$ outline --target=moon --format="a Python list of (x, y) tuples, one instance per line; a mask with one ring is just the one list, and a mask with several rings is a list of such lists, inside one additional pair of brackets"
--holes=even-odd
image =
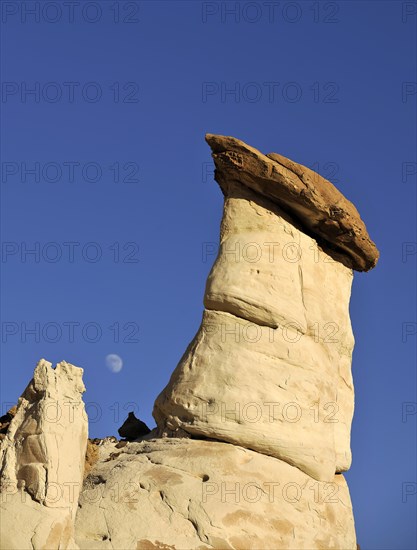
[(123, 361), (121, 357), (119, 355), (115, 354), (108, 354), (105, 359), (105, 362), (107, 367), (111, 372), (115, 373), (119, 373), (121, 370), (123, 366)]

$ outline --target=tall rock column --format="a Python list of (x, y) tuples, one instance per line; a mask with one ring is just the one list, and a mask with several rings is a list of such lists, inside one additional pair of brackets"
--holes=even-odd
[(78, 548), (74, 541), (74, 524), (83, 477), (88, 431), (88, 423), (81, 395), (85, 390), (82, 380), (83, 369), (61, 361), (54, 370), (49, 362), (41, 360), (36, 367), (33, 378), (18, 401), (16, 413), (0, 446), (0, 507), (1, 519), (0, 548), (9, 550), (40, 549), (69, 549)]
[(265, 155), (235, 138), (208, 134), (206, 139), (212, 150), (216, 168), (215, 177), (225, 197), (218, 256), (208, 278), (204, 299), (205, 308), (200, 328), (155, 404), (154, 415), (161, 433), (171, 436), (185, 433), (194, 438), (207, 438), (231, 443), (283, 460), (319, 481), (333, 481), (335, 473), (346, 471), (351, 465), (350, 434), (354, 403), (351, 363), (354, 341), (349, 314), (349, 304), (353, 270), (366, 271), (377, 265), (378, 253), (355, 207), (328, 181), (309, 169), (277, 154)]

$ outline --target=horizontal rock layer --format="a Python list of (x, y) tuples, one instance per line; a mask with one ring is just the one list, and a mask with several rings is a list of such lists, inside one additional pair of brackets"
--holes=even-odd
[(235, 138), (221, 135), (207, 134), (206, 139), (212, 150), (212, 154), (216, 167), (215, 178), (227, 195), (227, 187), (231, 182), (236, 181), (271, 199), (297, 218), (307, 232), (323, 240), (334, 252), (334, 257), (347, 266), (359, 271), (367, 271), (376, 265), (379, 255), (377, 248), (369, 236), (365, 226), (355, 206), (336, 189), (332, 183), (306, 167), (275, 153), (264, 155), (254, 148)]

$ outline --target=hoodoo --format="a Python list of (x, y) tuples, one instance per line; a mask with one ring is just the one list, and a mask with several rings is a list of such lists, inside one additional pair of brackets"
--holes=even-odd
[[(155, 402), (153, 414), (158, 427), (152, 431), (131, 413), (120, 429), (123, 443), (112, 438), (90, 441), (86, 459), (87, 427), (82, 399), (82, 370), (63, 362), (54, 369), (45, 361), (40, 362), (15, 411), (2, 419), (1, 458), (1, 547), (8, 550), (35, 549), (100, 549), (147, 550), (151, 549), (310, 550), (327, 548), (357, 550), (352, 506), (344, 475), (351, 465), (350, 434), (355, 402), (351, 368), (354, 339), (348, 311), (354, 270), (367, 271), (376, 265), (379, 253), (355, 207), (328, 181), (306, 167), (275, 153), (265, 155), (235, 138), (210, 134), (206, 136), (216, 166), (215, 177), (224, 195), (219, 252), (206, 283), (201, 326)], [(64, 415), (57, 423), (48, 421), (53, 406)]]

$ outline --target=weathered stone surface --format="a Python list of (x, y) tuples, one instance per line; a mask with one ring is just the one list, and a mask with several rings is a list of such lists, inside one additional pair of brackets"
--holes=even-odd
[(76, 541), (81, 549), (109, 549), (140, 550), (162, 548), (171, 550), (212, 548), (221, 549), (310, 550), (328, 548), (356, 550), (354, 525), (348, 488), (342, 475), (335, 475), (330, 483), (320, 483), (285, 462), (239, 447), (225, 443), (184, 439), (160, 439), (128, 444), (122, 449), (116, 449), (114, 444), (100, 446), (101, 457), (85, 481), (76, 520)]
[(217, 169), (216, 177), (225, 195), (218, 256), (208, 277), (204, 299), (205, 310), (200, 328), (155, 404), (154, 413), (158, 428), (151, 430), (131, 414), (119, 431), (124, 441), (111, 437), (87, 441), (87, 422), (81, 397), (85, 388), (81, 380), (82, 370), (63, 362), (54, 370), (48, 362), (41, 360), (14, 413), (0, 418), (1, 549), (118, 549), (275, 549), (311, 550), (328, 548), (353, 550), (357, 547), (349, 492), (341, 472), (351, 466), (350, 431), (354, 403), (351, 363), (354, 340), (348, 311), (353, 269), (368, 270), (376, 264), (378, 254), (355, 208), (327, 181), (306, 168), (274, 153), (266, 156), (234, 138), (208, 135)]
[(9, 427), (11, 421), (15, 415), (16, 413), (17, 408), (18, 407), (14, 406), (6, 412), (6, 414), (0, 417), (0, 440), (4, 439)]
[(318, 480), (332, 480), (335, 472), (348, 470), (351, 462), (350, 431), (354, 400), (350, 366), (354, 342), (349, 315), (349, 302), (353, 271), (332, 258), (317, 245), (316, 241), (301, 231), (292, 219), (271, 201), (236, 183), (230, 183), (226, 197), (220, 235), (219, 255), (208, 277), (204, 302), (206, 309), (200, 329), (173, 374), (169, 383), (155, 402), (154, 416), (162, 432), (171, 433), (181, 429), (196, 437), (207, 437), (237, 444), (285, 460)]
[(367, 271), (376, 265), (379, 255), (377, 248), (369, 236), (365, 226), (355, 206), (349, 201), (327, 180), (308, 168), (275, 153), (264, 155), (254, 148), (235, 138), (226, 136), (207, 134), (206, 139), (212, 150), (216, 169), (215, 177), (223, 190), (227, 195), (228, 185), (234, 181), (240, 182), (264, 196), (268, 197), (297, 218), (307, 232), (324, 240), (335, 252), (335, 257), (347, 266), (359, 271)]
[(83, 474), (84, 478), (89, 474), (92, 468), (97, 461), (99, 457), (99, 451), (98, 444), (92, 440), (88, 438), (87, 443), (85, 459), (84, 472)]
[(36, 367), (33, 378), (19, 400), (16, 413), (1, 444), (0, 451), (1, 524), (0, 547), (7, 550), (76, 548), (73, 538), (73, 525), (77, 508), (78, 497), (82, 483), (87, 440), (87, 421), (81, 396), (85, 389), (82, 379), (83, 370), (61, 361), (53, 370), (49, 362), (41, 360)]

